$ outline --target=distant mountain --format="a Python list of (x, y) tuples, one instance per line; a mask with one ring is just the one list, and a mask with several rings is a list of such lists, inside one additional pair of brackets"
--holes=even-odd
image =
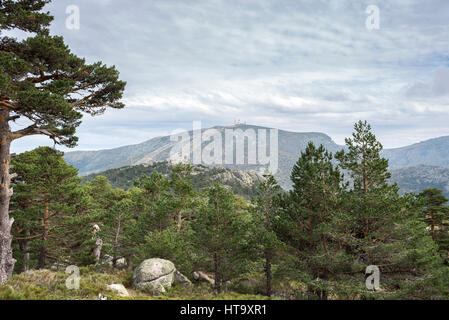
[[(78, 151), (66, 153), (64, 157), (67, 162), (77, 168), (81, 176), (110, 169), (141, 164), (147, 164), (169, 160), (171, 148), (177, 143), (172, 141), (168, 135), (163, 137), (157, 137), (139, 144), (126, 146), (107, 150), (91, 151)], [(278, 130), (278, 154), (279, 168), (276, 176), (282, 186), (286, 188), (290, 188), (290, 182), (289, 177), (291, 169), (298, 158), (300, 151), (304, 150), (308, 142), (311, 141), (317, 145), (322, 144), (331, 152), (336, 152), (343, 147), (338, 145), (328, 136), (322, 133), (313, 132), (303, 133)], [(270, 128), (242, 124), (240, 125), (226, 127), (220, 126), (214, 127), (222, 136), (224, 141), (225, 129), (239, 129), (243, 131), (251, 129), (256, 133), (256, 138), (258, 137), (259, 129), (269, 130)], [(260, 170), (262, 166), (254, 165), (242, 164), (244, 165), (221, 165), (224, 167), (234, 170)], [(192, 131), (187, 132), (192, 140)], [(245, 143), (245, 154), (247, 154), (247, 146)], [(204, 142), (203, 147), (209, 143), (210, 142)], [(208, 129), (202, 129), (203, 133)]]
[(449, 198), (449, 168), (446, 168), (434, 166), (418, 166), (414, 167), (410, 167), (390, 170), (392, 175), (391, 181), (397, 183), (400, 189), (401, 193), (410, 192), (419, 193), (428, 188), (436, 188), (442, 190), (445, 196)]
[(383, 156), (389, 160), (390, 168), (395, 168), (414, 167), (423, 165), (430, 166), (437, 166), (449, 168), (449, 136), (445, 136), (428, 140), (408, 146), (400, 148), (388, 149), (384, 149)]
[[(192, 173), (191, 178), (194, 189), (199, 190), (209, 187), (216, 182), (229, 187), (233, 190), (235, 194), (241, 195), (247, 197), (256, 196), (258, 185), (262, 178), (256, 171), (239, 171), (222, 168), (210, 168), (199, 165), (192, 167)], [(160, 162), (148, 165), (143, 165), (129, 166), (107, 170), (103, 172), (88, 175), (84, 177), (84, 181), (91, 181), (98, 175), (106, 176), (113, 186), (124, 189), (128, 189), (134, 186), (133, 181), (144, 175), (150, 175), (153, 171), (157, 171), (167, 177), (169, 177), (172, 171), (173, 165), (167, 162)]]
[[(171, 141), (169, 136), (154, 138), (143, 143), (106, 150), (92, 151), (78, 151), (66, 153), (64, 157), (66, 161), (76, 167), (82, 176), (107, 170), (127, 166), (133, 166), (143, 164), (147, 165), (153, 163), (166, 161), (170, 160), (170, 152), (176, 142)], [(423, 175), (430, 175), (429, 169), (421, 166), (433, 166), (449, 168), (449, 136), (429, 140), (401, 148), (387, 149), (383, 150), (383, 156), (389, 159), (391, 170), (409, 167), (416, 167), (406, 171), (397, 171), (397, 178), (401, 177), (401, 181), (407, 180), (406, 173), (407, 172), (418, 180), (420, 167)], [(330, 152), (334, 153), (344, 148), (336, 143), (326, 134), (315, 132), (309, 132), (303, 133), (278, 130), (278, 171), (275, 175), (281, 186), (287, 189), (291, 186), (289, 176), (293, 166), (309, 141), (313, 141), (316, 145), (323, 144)], [(224, 138), (226, 129), (239, 129), (243, 131), (250, 129), (254, 130), (257, 138), (260, 129), (270, 130), (270, 128), (241, 124), (234, 126), (220, 126), (214, 127)], [(262, 170), (263, 166), (257, 165), (241, 164), (237, 165), (219, 165), (228, 169), (245, 171), (252, 170)], [(192, 131), (188, 131), (190, 141), (192, 141)], [(249, 150), (245, 143), (245, 156)], [(208, 144), (210, 142), (203, 142), (202, 147)], [(414, 183), (410, 179), (409, 184)]]

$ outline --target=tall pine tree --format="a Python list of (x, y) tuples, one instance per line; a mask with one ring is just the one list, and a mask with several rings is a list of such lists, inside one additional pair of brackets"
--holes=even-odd
[(424, 211), (423, 209), (424, 220), (429, 226), (432, 237), (438, 245), (440, 253), (445, 260), (446, 264), (448, 264), (449, 258), (449, 233), (448, 229), (449, 223), (449, 206), (446, 205), (449, 200), (443, 195), (442, 191), (434, 188), (424, 190), (424, 191), (418, 195), (424, 200)]
[(207, 190), (208, 202), (200, 211), (195, 221), (192, 225), (195, 235), (195, 242), (199, 249), (203, 250), (211, 259), (213, 263), (213, 268), (215, 275), (215, 290), (217, 294), (222, 291), (223, 285), (230, 273), (231, 269), (231, 261), (238, 251), (239, 243), (245, 238), (245, 219), (237, 211), (235, 207), (235, 200), (232, 191), (218, 184), (213, 184), (215, 185)]
[[(51, 262), (68, 262), (73, 249), (74, 243), (77, 239), (72, 238), (72, 233), (78, 233), (73, 230), (72, 220), (77, 218), (79, 206), (84, 202), (80, 184), (81, 180), (77, 175), (77, 170), (73, 167), (66, 164), (61, 153), (48, 147), (40, 147), (35, 150), (23, 153), (14, 158), (13, 163), (18, 182), (15, 186), (15, 193), (12, 198), (11, 207), (11, 215), (15, 218), (14, 231), (15, 238), (19, 243), (24, 259), (21, 263), (24, 270), (28, 269), (30, 265), (45, 268)], [(77, 227), (78, 231), (86, 227), (82, 224)]]
[(427, 230), (426, 225), (419, 220), (420, 205), (412, 195), (399, 196), (397, 185), (389, 185), (388, 160), (381, 157), (382, 146), (372, 132), (371, 127), (366, 121), (360, 121), (354, 125), (354, 132), (351, 138), (346, 138), (347, 152), (341, 151), (336, 155), (341, 167), (347, 171), (352, 179), (353, 185), (345, 196), (346, 203), (345, 207), (350, 219), (346, 222), (349, 236), (345, 244), (346, 250), (355, 256), (353, 269), (363, 272), (367, 265), (375, 265), (380, 268), (382, 282), (381, 286), (399, 296), (416, 298), (426, 294), (422, 289), (427, 281), (434, 278), (441, 262), (436, 250), (436, 246)]
[(275, 220), (279, 213), (279, 196), (281, 189), (273, 175), (269, 173), (263, 174), (264, 180), (259, 185), (257, 196), (254, 201), (255, 205), (255, 216), (254, 221), (256, 225), (253, 232), (256, 234), (259, 246), (265, 261), (266, 295), (270, 298), (272, 294), (272, 264), (275, 257), (282, 245), (274, 230)]
[(328, 293), (325, 287), (331, 273), (340, 267), (341, 259), (344, 254), (342, 247), (334, 235), (334, 218), (338, 216), (339, 204), (343, 189), (343, 176), (337, 167), (332, 163), (333, 157), (321, 144), (318, 148), (311, 141), (300, 156), (292, 170), (291, 177), (293, 188), (283, 202), (283, 210), (284, 240), (296, 250), (302, 270), (313, 280), (325, 281), (317, 293), (321, 299), (327, 299)]
[[(46, 135), (56, 143), (70, 147), (76, 146), (75, 128), (80, 124), (82, 113), (94, 115), (101, 114), (107, 107), (122, 108), (123, 104), (118, 101), (121, 97), (126, 84), (118, 79), (119, 75), (115, 67), (108, 67), (100, 62), (89, 64), (83, 59), (74, 55), (64, 43), (62, 37), (49, 35), (48, 28), (52, 18), (48, 13), (42, 12), (43, 7), (51, 1), (43, 0), (26, 0), (10, 1), (0, 1), (0, 32), (7, 30), (21, 30), (34, 33), (32, 37), (20, 40), (2, 35), (0, 39), (0, 210), (0, 283), (5, 282), (13, 271), (15, 262), (12, 256), (10, 231), (13, 221), (9, 218), (10, 182), (10, 145), (12, 141), (31, 135)], [(15, 131), (11, 129), (10, 123), (19, 119), (28, 126)]]

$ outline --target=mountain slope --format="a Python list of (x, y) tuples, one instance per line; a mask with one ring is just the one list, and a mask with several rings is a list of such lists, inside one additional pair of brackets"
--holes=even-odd
[(384, 150), (383, 156), (389, 159), (389, 164), (391, 168), (413, 167), (422, 165), (431, 166), (449, 167), (449, 136), (445, 136), (428, 140), (408, 146), (400, 148), (388, 149)]
[[(238, 171), (222, 168), (210, 168), (202, 166), (193, 166), (191, 178), (193, 186), (197, 191), (210, 186), (216, 182), (228, 186), (237, 194), (248, 197), (256, 195), (258, 185), (261, 180), (261, 176), (256, 171)], [(125, 166), (120, 168), (110, 169), (103, 172), (91, 174), (84, 177), (84, 181), (91, 181), (98, 175), (106, 176), (113, 186), (125, 189), (133, 187), (133, 181), (144, 175), (150, 175), (153, 171), (157, 171), (167, 177), (170, 175), (173, 165), (167, 162), (160, 162), (148, 165)]]
[[(92, 151), (79, 151), (66, 153), (64, 157), (67, 162), (77, 168), (82, 176), (89, 174), (116, 168), (167, 161), (170, 159), (170, 152), (176, 142), (171, 141), (169, 136), (154, 138), (143, 143), (106, 150)], [(403, 178), (407, 172), (417, 179), (419, 170), (423, 170), (422, 174), (429, 175), (429, 169), (421, 166), (428, 166), (449, 167), (449, 136), (429, 140), (401, 148), (387, 149), (383, 150), (383, 156), (389, 160), (391, 170), (409, 167), (418, 167), (407, 171), (397, 171), (403, 182)], [(287, 189), (291, 187), (289, 176), (293, 166), (309, 141), (313, 141), (316, 145), (323, 144), (332, 154), (345, 147), (337, 144), (328, 136), (322, 133), (314, 132), (303, 133), (278, 130), (278, 170), (275, 175), (281, 186)], [(269, 130), (269, 128), (242, 124), (240, 125), (223, 127), (223, 126), (213, 127), (221, 134), (223, 142), (226, 129), (254, 130), (257, 139), (260, 130)], [(208, 165), (212, 166), (220, 166), (234, 170), (262, 170), (264, 166), (258, 165), (248, 165), (246, 157), (245, 164), (223, 165)], [(192, 131), (188, 131), (190, 142), (192, 141)], [(202, 143), (202, 148), (209, 144), (208, 140)], [(245, 157), (248, 151), (248, 147), (245, 143)], [(209, 129), (203, 129), (202, 133)]]
[(449, 168), (446, 168), (434, 166), (418, 166), (414, 167), (410, 167), (390, 170), (392, 175), (391, 181), (397, 183), (400, 189), (401, 193), (410, 192), (419, 193), (428, 188), (436, 188), (442, 190), (446, 197), (449, 197)]
[[(192, 175), (192, 183), (194, 188), (198, 190), (202, 189), (211, 185), (215, 182), (231, 187), (235, 193), (244, 196), (255, 196), (257, 191), (257, 185), (261, 180), (261, 176), (255, 171), (249, 171), (233, 170), (222, 168), (210, 168), (202, 166), (193, 166)], [(401, 193), (411, 192), (415, 193), (419, 193), (428, 188), (436, 188), (441, 189), (446, 196), (449, 197), (449, 168), (438, 167), (434, 166), (417, 166), (390, 170), (392, 176), (389, 182), (398, 184)], [(171, 170), (173, 165), (167, 162), (160, 162), (147, 165), (126, 166), (120, 168), (110, 169), (103, 172), (95, 173), (84, 177), (84, 181), (91, 181), (98, 175), (106, 176), (113, 186), (125, 189), (133, 188), (133, 181), (144, 175), (150, 175), (152, 171), (157, 171), (167, 177), (171, 174)]]
[[(64, 157), (67, 162), (76, 167), (79, 171), (81, 176), (110, 169), (141, 164), (147, 164), (169, 160), (171, 148), (176, 144), (170, 140), (170, 136), (164, 137), (157, 137), (142, 143), (108, 150), (90, 151), (79, 151), (66, 153)], [(323, 144), (330, 152), (335, 152), (343, 148), (338, 145), (328, 136), (322, 133), (311, 132), (307, 133), (291, 132), (282, 130), (278, 130), (278, 154), (279, 168), (276, 175), (281, 185), (288, 188), (290, 183), (289, 178), (290, 172), (300, 153), (306, 146), (309, 141), (313, 141), (316, 145)], [(221, 126), (214, 127), (222, 136), (224, 141), (225, 129), (239, 129), (243, 131), (251, 129), (256, 133), (256, 138), (258, 138), (259, 129), (266, 130), (270, 128), (248, 125), (238, 125), (225, 127)], [(233, 170), (258, 170), (263, 166), (243, 164), (244, 165), (220, 165)], [(248, 152), (247, 145), (245, 143), (245, 156)], [(190, 141), (192, 141), (192, 131), (189, 131)], [(210, 142), (205, 142), (202, 144), (202, 148)], [(202, 129), (203, 133), (208, 129)]]

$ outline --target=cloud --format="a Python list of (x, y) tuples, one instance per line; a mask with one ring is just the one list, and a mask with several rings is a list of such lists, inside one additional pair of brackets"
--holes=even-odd
[[(196, 1), (174, 0), (161, 1), (127, 0), (71, 0), (70, 4), (79, 5), (81, 15), (81, 30), (65, 29), (65, 8), (70, 2), (56, 0), (49, 8), (55, 18), (51, 33), (62, 34), (74, 52), (92, 62), (99, 60), (117, 67), (128, 84), (125, 99), (127, 110), (113, 110), (98, 118), (86, 117), (79, 131), (81, 149), (136, 143), (160, 133), (184, 126), (191, 130), (191, 120), (202, 120), (204, 125), (227, 125), (237, 119), (251, 123), (298, 131), (324, 131), (340, 142), (351, 132), (353, 121), (364, 118), (372, 122), (387, 146), (403, 145), (395, 133), (418, 132), (424, 137), (449, 134), (446, 123), (449, 119), (449, 112), (446, 107), (449, 88), (447, 61), (449, 54), (449, 3), (445, 0), (402, 0), (379, 3), (381, 21), (379, 30), (370, 31), (365, 28), (366, 8), (373, 1), (297, 0), (200, 0)], [(35, 143), (17, 143), (17, 149), (31, 148)]]
[(445, 67), (443, 66), (432, 72), (430, 79), (423, 81), (418, 81), (412, 84), (407, 87), (405, 92), (406, 96), (413, 98), (441, 98), (445, 96), (449, 96), (449, 67)]
[(434, 93), (439, 96), (442, 95), (449, 95), (449, 68), (447, 67), (443, 67), (439, 69), (435, 72), (435, 74), (433, 88)]

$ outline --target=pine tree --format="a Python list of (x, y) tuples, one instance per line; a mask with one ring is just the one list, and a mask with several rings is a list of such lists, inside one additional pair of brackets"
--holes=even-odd
[(173, 209), (171, 185), (171, 181), (158, 172), (154, 170), (149, 176), (145, 175), (135, 181), (135, 186), (142, 191), (136, 200), (138, 206), (141, 213), (138, 218), (138, 228), (136, 236), (138, 238), (137, 242), (143, 244), (148, 233), (156, 230), (160, 232), (169, 227), (172, 226), (175, 217), (172, 216), (174, 210)]
[(174, 217), (176, 221), (177, 227), (177, 231), (180, 232), (183, 230), (183, 222), (192, 218), (193, 210), (191, 210), (193, 206), (193, 197), (194, 195), (191, 178), (191, 174), (192, 168), (190, 164), (180, 164), (175, 166), (172, 170), (171, 179), (171, 187), (173, 191), (172, 193), (173, 197), (171, 201), (174, 207)]
[(347, 171), (353, 182), (353, 191), (358, 202), (353, 204), (359, 206), (360, 220), (360, 224), (361, 228), (360, 233), (360, 237), (366, 237), (370, 231), (371, 224), (375, 219), (376, 213), (382, 208), (376, 208), (370, 204), (374, 203), (376, 199), (371, 199), (381, 193), (395, 192), (395, 188), (388, 185), (388, 180), (391, 176), (388, 170), (388, 159), (382, 158), (380, 154), (383, 148), (382, 144), (378, 142), (371, 130), (371, 126), (365, 121), (359, 121), (354, 126), (354, 132), (351, 138), (346, 138), (345, 142), (349, 152), (340, 151), (335, 155), (339, 162), (340, 167)]
[(257, 197), (255, 199), (255, 218), (256, 230), (253, 231), (256, 235), (258, 239), (258, 244), (265, 260), (266, 293), (269, 298), (272, 294), (272, 266), (273, 260), (277, 252), (282, 246), (282, 244), (276, 235), (274, 228), (275, 220), (279, 213), (279, 196), (281, 189), (273, 175), (269, 173), (263, 174), (264, 180), (259, 185)]
[(134, 182), (139, 191), (136, 200), (139, 213), (136, 219), (135, 230), (132, 236), (135, 245), (134, 256), (140, 261), (150, 256), (156, 256), (173, 261), (179, 269), (187, 273), (193, 272), (193, 267), (196, 262), (193, 258), (193, 254), (191, 222), (194, 218), (194, 213), (203, 199), (196, 194), (193, 190), (191, 178), (191, 166), (180, 164), (165, 173), (170, 174), (170, 180), (155, 170), (148, 176), (144, 175)]
[(423, 209), (424, 220), (429, 226), (431, 234), (436, 243), (438, 244), (439, 250), (447, 264), (449, 260), (449, 232), (447, 228), (449, 224), (449, 208), (446, 204), (449, 200), (442, 193), (442, 191), (434, 188), (424, 190), (418, 196), (424, 200), (424, 211)]
[(117, 260), (124, 257), (129, 258), (134, 245), (130, 239), (128, 229), (135, 229), (133, 220), (136, 206), (133, 195), (133, 191), (126, 191), (116, 188), (115, 190), (105, 176), (96, 176), (93, 181), (86, 184), (89, 194), (93, 200), (88, 209), (88, 213), (92, 222), (98, 225), (100, 229), (95, 235), (95, 240), (101, 239), (102, 247), (101, 256), (110, 255), (112, 258), (112, 266), (116, 266)]
[[(18, 155), (13, 161), (15, 173), (19, 182), (15, 186), (16, 192), (12, 199), (12, 215), (15, 219), (14, 228), (15, 238), (19, 243), (19, 247), (24, 249), (24, 261), (20, 261), (25, 271), (30, 265), (30, 259), (36, 259), (38, 268), (44, 268), (49, 264), (48, 260), (55, 262), (67, 262), (72, 251), (74, 239), (69, 235), (73, 233), (71, 221), (78, 215), (79, 204), (83, 202), (80, 184), (81, 179), (77, 177), (77, 170), (73, 167), (66, 164), (61, 153), (48, 147), (40, 147), (35, 150)], [(83, 229), (78, 226), (78, 230)]]
[(47, 13), (40, 12), (41, 10), (46, 4), (51, 2), (51, 0), (2, 0), (0, 3), (1, 8), (0, 23), (0, 29), (9, 30), (16, 29), (28, 32), (41, 33), (46, 33), (47, 31), (46, 27), (48, 27), (53, 18)]
[[(336, 240), (334, 226), (335, 220), (338, 215), (339, 203), (343, 189), (343, 176), (339, 170), (332, 162), (333, 156), (321, 145), (317, 148), (311, 141), (300, 156), (292, 170), (291, 177), (293, 184), (293, 189), (283, 200), (283, 230), (284, 240), (294, 247), (299, 258), (301, 267), (311, 279), (329, 280), (329, 274), (339, 268), (343, 254), (341, 244)], [(323, 299), (327, 299), (328, 291), (320, 288), (319, 296)]]
[(232, 191), (220, 185), (216, 184), (207, 190), (208, 202), (200, 211), (195, 221), (192, 225), (195, 235), (195, 242), (196, 246), (208, 254), (213, 262), (213, 267), (215, 275), (215, 289), (216, 293), (222, 292), (223, 285), (230, 273), (232, 264), (231, 261), (236, 254), (239, 248), (239, 243), (245, 239), (245, 220), (236, 210), (234, 206), (234, 196)]
[(102, 217), (102, 223), (103, 227), (101, 233), (106, 253), (110, 253), (112, 257), (112, 263), (115, 268), (117, 264), (117, 260), (124, 258), (129, 258), (130, 253), (134, 244), (129, 237), (131, 235), (127, 230), (133, 227), (133, 217), (135, 205), (132, 200), (130, 193), (116, 188), (113, 192), (113, 199), (111, 204), (107, 210), (105, 216)]
[[(101, 114), (107, 107), (122, 108), (123, 104), (118, 102), (126, 84), (118, 79), (119, 75), (115, 67), (108, 67), (100, 62), (89, 64), (72, 53), (61, 37), (49, 35), (48, 28), (52, 18), (48, 13), (42, 12), (43, 7), (51, 1), (43, 0), (29, 0), (9, 1), (0, 1), (0, 32), (4, 30), (21, 30), (35, 33), (32, 37), (22, 40), (4, 36), (0, 38), (0, 172), (1, 179), (0, 188), (0, 283), (4, 283), (13, 271), (15, 262), (12, 256), (10, 231), (13, 222), (9, 217), (10, 183), (10, 145), (12, 141), (28, 136), (37, 135), (45, 135), (52, 139), (54, 143), (72, 147), (76, 145), (75, 129), (80, 124), (83, 113), (94, 115)], [(24, 119), (30, 124), (26, 127), (15, 131), (11, 131), (10, 122)]]
[(347, 152), (341, 151), (337, 155), (341, 167), (347, 171), (353, 180), (353, 186), (345, 195), (345, 207), (350, 219), (346, 221), (348, 237), (344, 244), (347, 251), (354, 256), (354, 264), (353, 269), (362, 271), (367, 265), (375, 265), (379, 267), (382, 279), (381, 285), (395, 292), (398, 296), (415, 298), (424, 294), (423, 284), (430, 279), (434, 279), (442, 262), (436, 251), (436, 246), (425, 226), (419, 219), (420, 205), (412, 195), (399, 196), (397, 185), (387, 183), (390, 176), (388, 169), (388, 160), (381, 157), (382, 146), (376, 139), (368, 123), (360, 121), (354, 125), (355, 131), (351, 138), (346, 139)]

